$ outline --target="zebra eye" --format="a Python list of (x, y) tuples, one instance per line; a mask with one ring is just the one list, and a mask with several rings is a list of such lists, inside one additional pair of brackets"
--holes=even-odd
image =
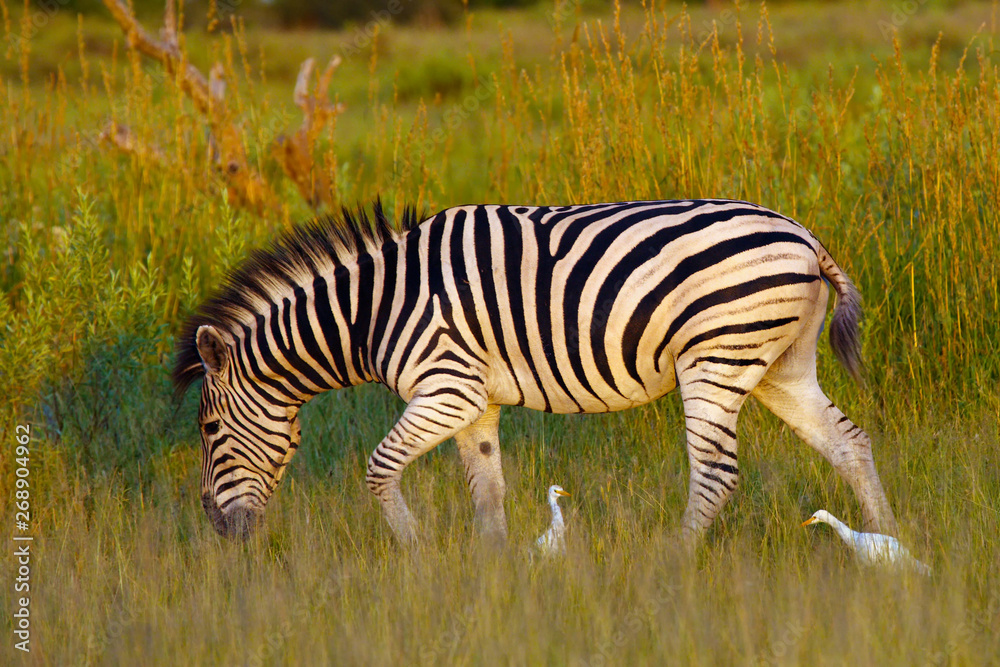
[(210, 436), (218, 433), (221, 427), (221, 423), (218, 419), (214, 421), (210, 422), (203, 425), (203, 430), (205, 434)]

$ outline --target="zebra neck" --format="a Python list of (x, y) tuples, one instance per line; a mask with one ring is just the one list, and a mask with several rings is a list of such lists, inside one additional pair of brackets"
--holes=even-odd
[[(383, 290), (385, 264), (381, 257), (362, 253), (355, 261), (338, 265), (333, 271), (316, 277), (311, 290), (300, 296), (307, 301), (300, 309), (309, 313), (309, 327), (300, 326), (299, 331), (310, 350), (311, 365), (324, 382), (314, 381), (319, 391), (347, 387), (380, 380), (374, 371), (373, 360), (370, 353), (377, 299)], [(311, 334), (312, 340), (305, 340)]]
[(381, 270), (376, 270), (371, 257), (365, 255), (354, 263), (338, 265), (318, 274), (302, 278), (270, 298), (270, 302), (253, 317), (253, 321), (242, 325), (241, 343), (238, 347), (239, 365), (243, 375), (249, 378), (277, 404), (298, 405), (325, 391), (361, 384), (373, 380), (367, 346), (371, 324), (372, 294), (380, 291)]
[(350, 308), (344, 310), (352, 314), (355, 363), (359, 377), (364, 381), (380, 382), (398, 394), (399, 375), (422, 331), (432, 324), (433, 299), (427, 297), (431, 289), (423, 286), (435, 283), (429, 273), (435, 265), (420, 249), (421, 230), (417, 227), (396, 242), (387, 243), (373, 255), (362, 255), (350, 274), (352, 299)]
[(390, 241), (373, 253), (362, 253), (349, 260), (340, 259), (316, 273), (294, 279), (292, 284), (273, 293), (254, 317), (255, 321), (243, 325), (248, 375), (264, 384), (283, 401), (303, 402), (324, 391), (378, 381), (396, 392), (400, 367), (413, 343), (433, 319), (434, 303), (420, 286), (426, 282), (427, 263), (419, 253), (419, 230), (413, 230), (397, 242)]

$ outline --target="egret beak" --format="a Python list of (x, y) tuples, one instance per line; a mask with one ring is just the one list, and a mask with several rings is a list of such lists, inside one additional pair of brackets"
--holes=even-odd
[(800, 525), (803, 526), (803, 527), (814, 523), (818, 521), (815, 517), (811, 517), (805, 521)]
[(570, 493), (563, 490), (558, 490), (554, 493), (559, 496), (568, 496), (572, 495)]

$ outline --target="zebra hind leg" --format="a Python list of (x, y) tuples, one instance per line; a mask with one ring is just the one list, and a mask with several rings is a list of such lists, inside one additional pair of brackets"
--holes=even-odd
[(400, 491), (400, 479), (402, 472), (409, 463), (478, 420), (486, 407), (484, 398), (481, 406), (476, 404), (480, 397), (459, 398), (452, 392), (441, 392), (441, 396), (425, 395), (413, 399), (385, 439), (378, 445), (369, 459), (366, 478), (367, 487), (379, 500), (385, 517), (397, 538), (405, 545), (410, 546), (417, 541), (417, 525)]
[(754, 391), (754, 395), (770, 410), (789, 425), (796, 434), (828, 460), (838, 473), (852, 488), (861, 506), (864, 531), (896, 535), (898, 530), (896, 521), (883, 489), (874, 463), (870, 438), (861, 428), (853, 424), (825, 395), (816, 381), (814, 362), (811, 371), (803, 374), (793, 373), (785, 359), (780, 359)]
[(504, 510), (505, 482), (502, 473), (498, 431), (500, 406), (489, 406), (479, 420), (455, 436), (475, 509), (475, 517), (477, 529), (485, 545), (494, 549), (503, 548), (507, 538), (507, 524)]

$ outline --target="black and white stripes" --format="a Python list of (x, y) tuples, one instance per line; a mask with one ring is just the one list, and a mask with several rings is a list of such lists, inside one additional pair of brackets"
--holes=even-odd
[(736, 418), (744, 399), (753, 393), (831, 461), (856, 490), (868, 523), (887, 532), (895, 525), (871, 459), (869, 440), (824, 397), (815, 379), (816, 340), (825, 316), (828, 280), (839, 295), (830, 333), (838, 357), (855, 374), (859, 366), (857, 290), (810, 232), (788, 218), (747, 202), (709, 200), (618, 203), (559, 207), (469, 206), (447, 209), (421, 223), (409, 212), (396, 233), (376, 205), (374, 220), (349, 215), (304, 226), (252, 257), (183, 328), (174, 377), (180, 390), (204, 374), (201, 414), (204, 454), (203, 503), (219, 531), (243, 533), (256, 521), (299, 442), (297, 411), (302, 403), (322, 391), (373, 381), (382, 383), (409, 403), (403, 415), (370, 457), (367, 479), (396, 534), (405, 542), (415, 538), (415, 524), (399, 490), (400, 475), (408, 463), (449, 437), (456, 437), (483, 532), (501, 542), (506, 533), (497, 425), (500, 405), (516, 405), (553, 412), (607, 412), (647, 403), (679, 386), (685, 406), (691, 474), (689, 503), (683, 522), (692, 537), (704, 531), (735, 488), (737, 479)]

